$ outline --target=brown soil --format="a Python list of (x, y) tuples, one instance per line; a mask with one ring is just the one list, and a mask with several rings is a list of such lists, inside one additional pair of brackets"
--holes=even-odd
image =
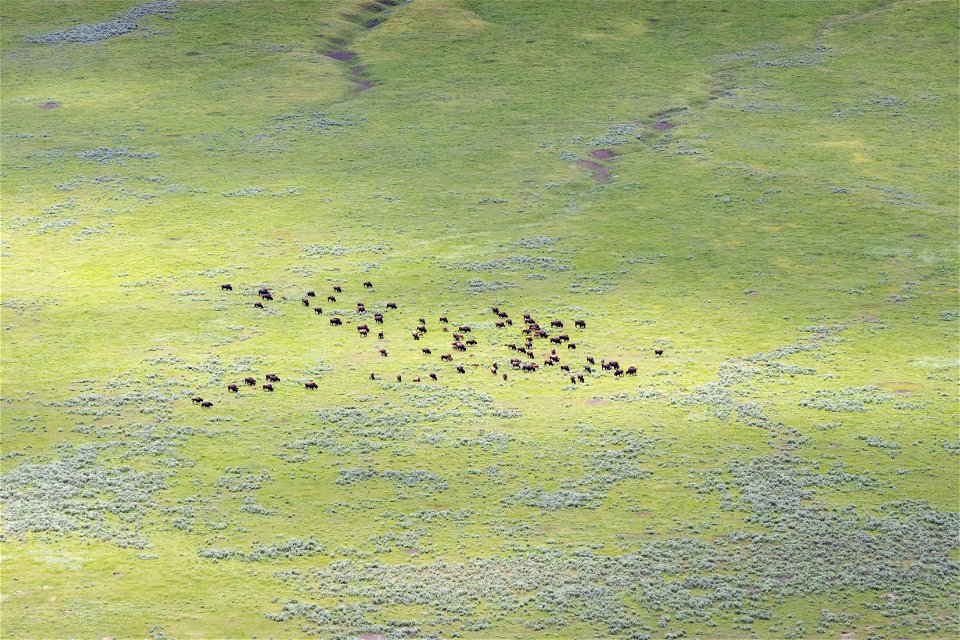
[(373, 82), (362, 78), (355, 77), (350, 79), (354, 82), (355, 86), (355, 91), (358, 93), (368, 90), (374, 87), (375, 85)]
[(44, 109), (53, 109), (62, 106), (57, 102), (52, 101), (50, 102), (39, 103), (38, 107)]
[(589, 154), (592, 157), (596, 159), (605, 159), (613, 157), (615, 154), (613, 150), (607, 149), (599, 149), (594, 151)]
[(356, 53), (344, 50), (329, 50), (324, 53), (326, 56), (339, 61), (347, 61), (352, 59), (356, 57)]
[(609, 179), (609, 168), (594, 162), (587, 160), (578, 160), (576, 163), (579, 167), (591, 170), (593, 172), (593, 176), (596, 182), (601, 183), (606, 183)]
[(658, 131), (666, 131), (672, 129), (677, 125), (664, 121), (660, 121), (652, 125), (651, 128)]

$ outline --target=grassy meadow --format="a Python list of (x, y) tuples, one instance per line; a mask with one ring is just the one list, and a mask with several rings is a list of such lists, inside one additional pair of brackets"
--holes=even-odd
[[(127, 33), (84, 42), (41, 37), (82, 25), (114, 24), (137, 0), (9, 0), (0, 5), (2, 451), (0, 458), (0, 635), (4, 638), (700, 638), (950, 638), (959, 632), (960, 518), (958, 463), (958, 2), (936, 0), (680, 1), (586, 0), (183, 0), (150, 5)], [(526, 313), (566, 343), (534, 339), (535, 373), (514, 369)], [(460, 324), (477, 343), (455, 352), (450, 344)], [(637, 368), (636, 376), (600, 369), (601, 358)], [(273, 393), (261, 389), (267, 372), (280, 376)], [(543, 363), (553, 349), (570, 372)], [(514, 322), (499, 328), (495, 305)], [(254, 307), (264, 286), (274, 298)]]

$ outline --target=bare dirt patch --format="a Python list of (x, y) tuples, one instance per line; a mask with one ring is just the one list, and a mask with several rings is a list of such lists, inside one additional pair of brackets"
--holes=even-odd
[(591, 152), (589, 155), (596, 159), (607, 159), (615, 156), (615, 152), (610, 149), (599, 149)]
[(666, 121), (660, 121), (650, 126), (653, 129), (659, 131), (666, 131), (671, 129), (675, 127), (676, 125)]
[(61, 107), (60, 103), (53, 101), (41, 103), (37, 106), (42, 109), (52, 109)]
[(339, 50), (328, 50), (323, 54), (330, 58), (339, 61), (347, 61), (351, 60), (355, 58), (357, 54), (353, 52), (345, 50), (337, 49)]
[(578, 160), (576, 163), (579, 167), (591, 170), (593, 172), (593, 176), (596, 182), (600, 183), (604, 183), (608, 182), (610, 169), (598, 163), (587, 160)]

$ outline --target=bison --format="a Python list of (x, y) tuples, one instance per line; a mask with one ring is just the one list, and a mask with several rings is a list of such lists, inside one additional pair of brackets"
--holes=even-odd
[(310, 306), (310, 302), (308, 298), (303, 298), (301, 301), (303, 305), (303, 306), (308, 307)]
[(491, 311), (495, 314), (499, 314), (500, 312), (500, 311), (499, 307), (495, 306), (491, 308)]
[(378, 339), (383, 340), (384, 338), (384, 332), (380, 331), (382, 332), (378, 332)]
[(304, 383), (305, 390), (306, 389), (318, 389), (318, 385), (316, 382), (312, 381), (308, 381)]
[(564, 325), (562, 321), (558, 320), (554, 320), (550, 322), (551, 327), (563, 328)]
[(269, 288), (262, 288), (258, 289), (258, 294), (261, 295), (265, 295), (270, 293), (270, 292)]
[(623, 370), (618, 368), (614, 372), (615, 377), (619, 377), (618, 378), (624, 375), (624, 371)]
[(193, 397), (191, 399), (193, 403), (199, 404), (203, 402), (203, 398), (201, 397)]
[(508, 377), (507, 373), (503, 373), (502, 376), (502, 378), (505, 382), (508, 378)]
[(394, 302), (387, 302), (386, 304), (386, 308), (389, 309), (397, 309), (398, 307), (396, 303)]
[(627, 368), (626, 373), (626, 374), (631, 375), (637, 375), (637, 367), (635, 366), (631, 366)]
[(462, 325), (458, 327), (458, 330), (465, 333), (467, 332), (471, 332), (471, 327), (467, 325)]
[(338, 326), (342, 325), (342, 320), (339, 318), (334, 317), (329, 320), (330, 324), (333, 325)]
[(363, 287), (366, 288), (372, 288), (373, 286), (372, 282), (368, 281), (364, 281), (363, 283)]
[(262, 299), (268, 301), (272, 301), (274, 300), (273, 296), (269, 293), (265, 293), (267, 294), (262, 294), (261, 297)]
[(402, 378), (400, 374), (399, 373), (396, 377), (396, 381), (399, 383), (402, 382)]
[(387, 357), (388, 353), (386, 349), (382, 348), (381, 348), (378, 350), (381, 356), (386, 357)]
[(587, 356), (586, 358), (587, 362), (591, 364), (595, 364), (595, 360), (594, 357), (590, 356)]
[(384, 322), (383, 315), (380, 313), (375, 313), (374, 318), (375, 322), (378, 323), (382, 324)]
[(436, 381), (438, 379), (436, 373), (430, 373), (429, 376), (432, 380)]
[(257, 302), (253, 305), (255, 308), (264, 309), (264, 305), (260, 302)]
[(376, 373), (370, 373), (369, 379), (371, 380), (375, 380), (376, 379), (375, 374)]
[(312, 310), (318, 315), (322, 315), (323, 311), (321, 307), (316, 307)]
[(341, 293), (342, 291), (342, 287), (338, 285), (334, 285), (333, 287), (333, 291), (337, 293)]
[(310, 290), (312, 291), (307, 291), (306, 294), (307, 297), (315, 297), (315, 291)]
[(364, 313), (365, 311), (365, 305), (362, 303), (357, 303), (356, 305), (358, 314), (359, 313)]
[(452, 354), (442, 354), (440, 357), (442, 362), (443, 361), (451, 361), (454, 359), (453, 358)]
[(209, 408), (213, 406), (213, 403), (209, 401), (205, 401), (201, 403), (201, 407), (204, 408)]
[(494, 323), (497, 328), (505, 328), (506, 324), (503, 322), (498, 322), (500, 321)]
[(659, 348), (654, 350), (655, 354), (655, 355), (659, 357), (663, 355), (664, 351), (664, 350)]
[(458, 365), (456, 368), (458, 372), (459, 373), (463, 374), (465, 373), (465, 369), (462, 365)]
[(336, 297), (331, 295), (327, 297), (328, 302), (336, 302)]
[(239, 390), (237, 385), (235, 384), (229, 384), (227, 387), (229, 392), (237, 393)]
[(432, 353), (431, 349), (427, 348), (423, 348), (422, 351), (424, 354), (428, 355), (432, 354)]
[(257, 383), (256, 382), (255, 378), (251, 377), (247, 377), (244, 379), (244, 383), (249, 386), (253, 386)]
[(440, 315), (439, 320), (441, 323), (447, 323), (449, 322), (447, 317), (445, 316), (441, 316)]
[(232, 285), (230, 284), (221, 284), (220, 289), (226, 291), (232, 291), (233, 289)]
[(269, 384), (263, 384), (262, 387), (265, 391), (271, 392), (275, 390), (274, 389), (273, 385), (268, 383)]
[(420, 340), (420, 334), (417, 332), (412, 332), (412, 334), (411, 334), (414, 340)]
[(586, 328), (586, 322), (583, 320), (575, 320), (575, 327), (578, 328)]
[(573, 349), (573, 350), (577, 349), (577, 344), (572, 342), (571, 342), (567, 344), (567, 348), (569, 349)]
[(267, 381), (272, 382), (279, 382), (280, 378), (275, 374), (271, 374), (267, 373), (265, 377)]

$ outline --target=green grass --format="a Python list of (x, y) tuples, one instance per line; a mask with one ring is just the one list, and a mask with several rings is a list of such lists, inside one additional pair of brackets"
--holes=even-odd
[[(25, 44), (25, 37), (120, 16), (128, 2), (7, 2), (2, 5), (2, 309), (3, 637), (355, 637), (419, 627), (418, 637), (688, 637), (951, 637), (957, 630), (957, 253), (958, 113), (956, 1), (698, 2), (413, 0), (379, 13), (359, 2), (183, 2), (175, 14), (142, 18), (138, 32), (92, 44)], [(563, 320), (579, 349), (556, 352), (578, 368), (588, 354), (639, 367), (637, 378), (596, 373), (574, 387), (561, 371), (513, 372), (505, 343), (520, 342), (521, 312)], [(336, 309), (350, 322), (361, 299), (372, 311), (393, 300), (381, 341), (326, 321)], [(473, 324), (478, 345), (451, 364), (439, 363), (450, 339), (436, 320)], [(341, 468), (432, 472), (445, 486), (380, 476), (341, 485)], [(166, 474), (158, 490), (113, 497), (123, 468)], [(292, 539), (321, 543), (322, 553), (252, 561), (241, 556)], [(541, 510), (526, 491), (589, 493), (588, 506)], [(428, 575), (422, 601), (403, 604), (384, 592), (414, 578), (413, 566)], [(606, 184), (575, 163), (601, 147), (615, 150)], [(292, 601), (323, 606), (333, 622), (302, 616), (274, 619)], [(226, 384), (269, 372), (282, 377), (275, 394)], [(231, 492), (224, 482), (237, 467), (262, 478), (260, 487)], [(102, 147), (156, 156), (84, 161), (77, 154)], [(345, 561), (382, 564), (329, 590)], [(70, 459), (94, 446), (90, 460), (34, 477), (28, 471)], [(491, 305), (503, 307), (516, 322), (511, 331), (494, 328)], [(251, 306), (261, 285), (279, 293), (263, 312)], [(318, 317), (298, 302), (309, 288), (328, 315)], [(370, 606), (355, 619), (337, 618), (342, 604)], [(60, 479), (84, 492), (59, 503)], [(350, 66), (376, 86), (358, 94)], [(422, 315), (430, 331), (418, 342), (409, 336)], [(323, 55), (336, 48), (358, 54), (347, 63)], [(334, 283), (345, 287), (336, 304), (324, 302)], [(208, 411), (191, 404), (193, 394), (215, 402)], [(210, 548), (234, 551), (228, 560), (205, 556)], [(594, 567), (584, 547), (612, 560)], [(667, 133), (651, 129), (660, 119), (678, 125)], [(297, 382), (311, 377), (321, 388), (309, 393)], [(496, 359), (509, 381), (486, 371)], [(595, 476), (627, 472), (607, 485)], [(646, 558), (634, 574), (629, 554)]]

